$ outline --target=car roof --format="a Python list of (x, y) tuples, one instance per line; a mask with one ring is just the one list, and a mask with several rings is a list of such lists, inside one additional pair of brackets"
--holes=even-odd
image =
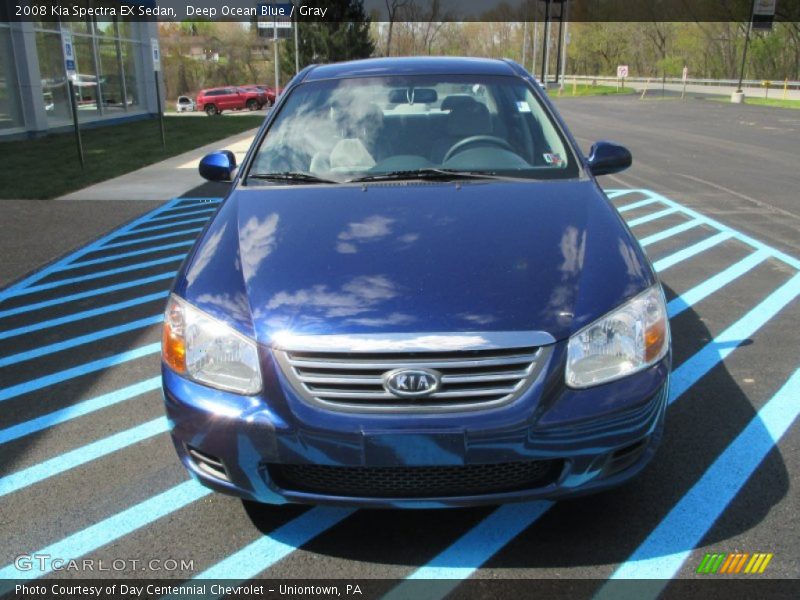
[(390, 57), (369, 59), (322, 65), (313, 68), (305, 77), (305, 81), (359, 77), (397, 75), (439, 74), (448, 74), (519, 75), (510, 64), (504, 60), (466, 57)]

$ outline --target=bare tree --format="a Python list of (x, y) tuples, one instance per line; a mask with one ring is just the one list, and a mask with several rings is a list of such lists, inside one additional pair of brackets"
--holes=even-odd
[(385, 56), (390, 56), (391, 54), (392, 37), (395, 18), (396, 18), (398, 11), (407, 6), (410, 0), (385, 0), (385, 2), (388, 14), (388, 32)]

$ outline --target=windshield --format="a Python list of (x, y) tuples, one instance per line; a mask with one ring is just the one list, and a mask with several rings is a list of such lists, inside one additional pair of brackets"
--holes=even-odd
[(249, 170), (248, 177), (268, 180), (328, 183), (387, 178), (412, 178), (423, 175), (480, 174), (519, 178), (568, 178), (578, 176), (578, 166), (560, 132), (527, 83), (520, 78), (500, 76), (427, 76), (339, 79), (304, 83), (293, 91), (264, 138)]

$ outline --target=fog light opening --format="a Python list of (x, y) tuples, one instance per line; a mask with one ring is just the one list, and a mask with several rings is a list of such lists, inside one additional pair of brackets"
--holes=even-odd
[(223, 462), (218, 458), (212, 455), (203, 452), (187, 444), (186, 448), (187, 452), (193, 461), (197, 469), (211, 476), (229, 483), (230, 479), (228, 476)]

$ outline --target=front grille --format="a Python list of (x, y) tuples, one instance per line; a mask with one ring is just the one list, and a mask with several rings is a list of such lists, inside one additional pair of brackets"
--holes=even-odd
[(480, 465), (455, 466), (389, 467), (383, 468), (280, 464), (270, 465), (268, 469), (271, 477), (283, 490), (347, 497), (415, 498), (450, 497), (503, 493), (542, 487), (556, 481), (563, 467), (563, 460), (542, 460)]
[[(278, 362), (294, 387), (304, 399), (333, 409), (378, 411), (385, 410), (449, 410), (482, 408), (511, 401), (528, 387), (544, 362), (543, 357), (544, 348), (529, 346), (525, 347), (435, 352), (328, 352), (292, 350), (275, 350)], [(386, 373), (403, 368), (431, 369), (440, 373), (440, 386), (431, 394), (421, 397), (400, 397), (386, 390), (383, 378)]]

